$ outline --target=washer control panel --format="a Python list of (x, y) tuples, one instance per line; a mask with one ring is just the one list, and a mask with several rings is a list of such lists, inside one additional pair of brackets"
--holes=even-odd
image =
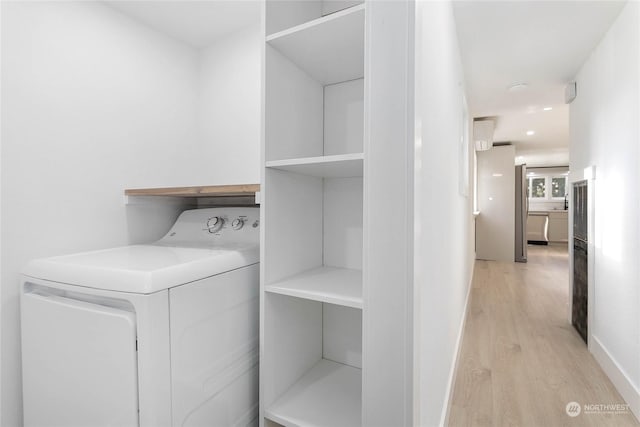
[(233, 230), (240, 230), (244, 225), (244, 219), (242, 218), (236, 218), (232, 223), (231, 225)]
[(219, 246), (238, 244), (259, 244), (259, 207), (229, 207), (227, 208), (207, 208), (184, 211), (179, 217), (169, 232), (155, 244), (182, 246)]
[(221, 230), (225, 222), (223, 217), (219, 216), (215, 216), (213, 217), (208, 219), (207, 222), (207, 230), (211, 233), (215, 233)]

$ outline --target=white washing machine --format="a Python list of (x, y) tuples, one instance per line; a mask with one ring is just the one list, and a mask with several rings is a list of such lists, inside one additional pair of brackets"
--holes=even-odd
[(21, 296), (22, 312), (22, 344), (24, 415), (25, 426), (92, 426), (243, 426), (256, 424), (258, 415), (259, 267), (259, 208), (244, 207), (199, 209), (183, 212), (166, 236), (154, 244), (129, 246), (31, 261), (24, 271)]

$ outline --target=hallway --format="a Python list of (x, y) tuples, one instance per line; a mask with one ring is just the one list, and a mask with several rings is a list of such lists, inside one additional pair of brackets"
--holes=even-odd
[[(625, 404), (623, 400), (603, 372), (567, 319), (568, 287), (568, 254), (565, 246), (530, 246), (527, 264), (486, 261), (476, 261), (467, 317), (450, 410), (449, 426), (631, 426), (640, 425), (630, 411), (619, 413), (606, 413), (595, 408), (589, 414), (583, 409), (585, 404)], [(567, 416), (566, 407), (569, 402), (578, 402), (584, 411), (575, 417)]]

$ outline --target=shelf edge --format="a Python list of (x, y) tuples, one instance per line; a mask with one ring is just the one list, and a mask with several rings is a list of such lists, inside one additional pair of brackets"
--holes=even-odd
[(323, 156), (307, 157), (277, 160), (270, 160), (265, 162), (265, 168), (274, 167), (289, 166), (322, 164), (343, 162), (364, 160), (364, 153), (351, 153), (345, 154)]
[(315, 301), (357, 309), (363, 310), (363, 303), (362, 299), (346, 299), (338, 297), (332, 297), (324, 296), (311, 292), (298, 291), (271, 285), (265, 287), (265, 292), (293, 297), (303, 299)]
[(240, 185), (199, 186), (183, 187), (144, 188), (128, 189), (124, 189), (124, 196), (154, 196), (177, 197), (230, 197), (251, 196), (260, 191), (260, 184), (244, 184)]
[(276, 41), (289, 35), (297, 33), (323, 24), (331, 21), (336, 20), (348, 15), (359, 12), (361, 10), (365, 10), (365, 3), (359, 4), (327, 15), (295, 26), (266, 36), (266, 42)]

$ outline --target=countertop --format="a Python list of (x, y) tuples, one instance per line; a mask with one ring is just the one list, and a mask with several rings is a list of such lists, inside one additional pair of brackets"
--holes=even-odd
[(558, 209), (551, 209), (547, 210), (532, 210), (528, 211), (528, 214), (539, 215), (541, 215), (551, 213), (568, 213), (568, 210)]

